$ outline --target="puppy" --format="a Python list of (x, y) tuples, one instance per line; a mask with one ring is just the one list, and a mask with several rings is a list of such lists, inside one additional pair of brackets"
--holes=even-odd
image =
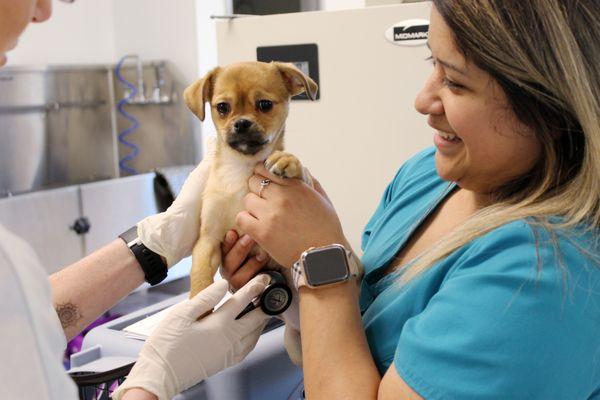
[[(193, 249), (192, 260), (190, 298), (214, 282), (213, 278), (222, 261), (221, 242), (227, 231), (235, 227), (235, 217), (243, 208), (243, 199), (249, 191), (248, 181), (256, 164), (263, 161), (270, 172), (281, 177), (301, 179), (312, 185), (310, 178), (296, 157), (283, 151), (284, 131), (291, 96), (306, 92), (310, 99), (314, 101), (317, 90), (317, 84), (290, 63), (243, 62), (215, 68), (184, 91), (184, 100), (191, 111), (202, 121), (205, 117), (204, 104), (209, 102), (212, 118), (217, 130), (216, 150), (214, 159), (202, 198), (200, 237)], [(253, 256), (260, 250), (256, 247), (252, 251)]]

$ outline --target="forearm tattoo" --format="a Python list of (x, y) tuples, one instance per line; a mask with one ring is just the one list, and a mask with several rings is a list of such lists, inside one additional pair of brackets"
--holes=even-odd
[(77, 306), (71, 303), (65, 303), (63, 304), (57, 304), (55, 308), (63, 329), (70, 327), (75, 326), (80, 319), (82, 319), (82, 316)]

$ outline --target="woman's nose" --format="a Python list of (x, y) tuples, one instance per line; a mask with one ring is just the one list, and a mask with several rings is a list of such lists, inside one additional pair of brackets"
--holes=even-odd
[(35, 9), (34, 14), (31, 21), (38, 23), (43, 22), (49, 19), (52, 13), (52, 0), (37, 0)]
[(443, 105), (439, 94), (440, 86), (437, 82), (436, 71), (433, 71), (420, 91), (416, 96), (414, 105), (416, 110), (420, 113), (426, 115), (440, 115), (444, 113)]

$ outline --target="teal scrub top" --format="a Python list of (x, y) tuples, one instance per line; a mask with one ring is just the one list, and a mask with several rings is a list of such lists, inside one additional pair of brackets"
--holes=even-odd
[(559, 244), (559, 253), (555, 251), (547, 231), (530, 226), (524, 219), (504, 225), (474, 240), (440, 261), (414, 280), (402, 287), (398, 281), (403, 269), (384, 275), (395, 256), (418, 226), (456, 185), (443, 181), (437, 174), (434, 162), (435, 148), (429, 148), (408, 161), (399, 171), (384, 193), (382, 200), (363, 232), (362, 242), (365, 276), (361, 286), (360, 303), (367, 340), (380, 373), (384, 374), (393, 362), (398, 373), (409, 386), (426, 399), (600, 399), (600, 268), (598, 248), (598, 231), (555, 231)]

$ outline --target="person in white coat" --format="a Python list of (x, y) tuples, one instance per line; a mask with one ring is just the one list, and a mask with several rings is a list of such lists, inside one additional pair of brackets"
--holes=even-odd
[[(64, 371), (61, 361), (66, 342), (148, 278), (148, 271), (136, 257), (124, 240), (116, 239), (100, 250), (48, 277), (31, 247), (0, 225), (0, 287), (3, 298), (0, 308), (0, 374), (2, 399), (45, 399), (68, 400), (77, 398), (76, 387)], [(226, 294), (228, 286), (224, 279), (217, 282), (195, 297), (176, 306), (146, 342), (135, 365), (126, 381), (113, 396), (121, 400), (152, 399), (166, 400), (196, 383), (243, 359), (255, 345), (268, 318), (258, 308), (236, 322), (235, 317), (266, 285), (266, 278), (259, 275), (239, 290), (218, 310), (198, 321), (198, 317), (213, 309)], [(175, 202), (167, 211), (147, 218), (137, 224), (137, 242), (155, 254), (166, 269), (190, 254), (198, 235), (201, 198), (211, 158), (210, 153), (190, 175)], [(7, 63), (6, 53), (17, 45), (18, 38), (30, 22), (42, 22), (51, 17), (52, 0), (0, 0), (0, 67)], [(266, 264), (267, 260), (255, 262)]]

